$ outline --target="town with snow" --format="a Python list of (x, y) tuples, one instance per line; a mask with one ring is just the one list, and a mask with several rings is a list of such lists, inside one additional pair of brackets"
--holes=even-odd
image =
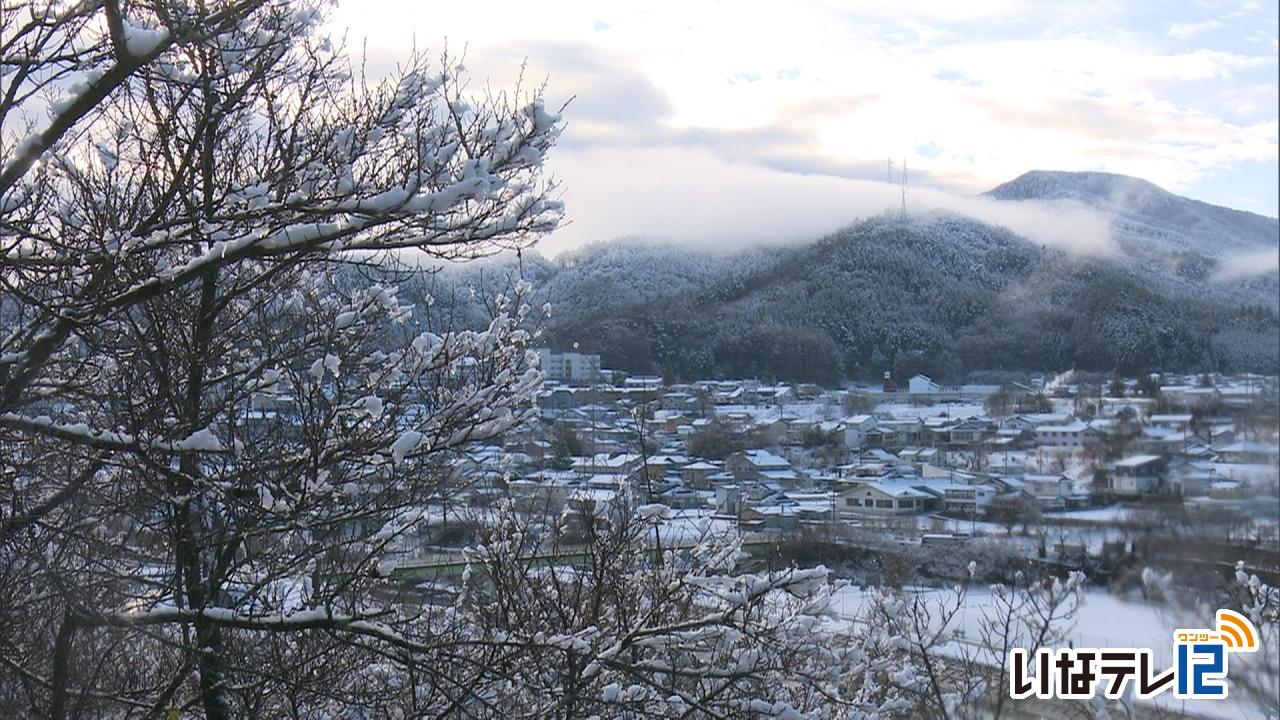
[[(1034, 375), (1026, 383), (942, 385), (923, 374), (837, 388), (746, 380), (708, 380), (676, 384), (601, 368), (599, 355), (537, 350), (546, 381), (537, 397), (538, 419), (455, 459), (449, 469), (468, 492), (425, 511), (379, 569), (403, 587), (452, 597), (485, 563), (465, 549), (510, 510), (534, 523), (548, 517), (589, 517), (603, 526), (633, 520), (656, 526), (644, 542), (653, 551), (679, 557), (714, 536), (736, 535), (742, 566), (759, 568), (822, 567), (840, 584), (832, 607), (850, 622), (865, 615), (878, 588), (895, 587), (938, 602), (928, 653), (972, 646), (990, 653), (989, 592), (1023, 577), (1077, 577), (1080, 597), (1068, 616), (1043, 624), (1074, 647), (1154, 646), (1158, 662), (1171, 663), (1165, 640), (1179, 617), (1172, 577), (1189, 566), (1209, 575), (1234, 571), (1243, 583), (1280, 580), (1280, 442), (1275, 375), (1151, 374), (1136, 378)], [(1180, 701), (1132, 703), (1119, 706), (1132, 717), (1248, 717), (1263, 706)], [(583, 565), (585, 535), (571, 532), (532, 555), (541, 562)], [(1072, 713), (1106, 713), (1106, 706), (1039, 703), (1008, 707), (1013, 717), (1076, 717)], [(956, 600), (948, 588), (958, 580), (972, 587)]]
[[(836, 604), (852, 618), (865, 608), (867, 589), (889, 585), (928, 594), (956, 582), (1006, 582), (1025, 571), (1054, 577), (1077, 573), (1088, 587), (1064, 638), (1078, 646), (1162, 645), (1172, 623), (1161, 588), (1181, 566), (1275, 581), (1280, 550), (1280, 449), (1275, 375), (1152, 374), (1134, 378), (1035, 375), (1025, 383), (942, 385), (922, 374), (899, 379), (886, 370), (882, 383), (825, 388), (814, 385), (725, 380), (668, 383), (658, 376), (630, 376), (601, 367), (598, 354), (538, 350), (546, 382), (537, 396), (538, 419), (456, 459), (450, 469), (469, 490), (465, 500), (431, 508), (382, 570), (403, 583), (445, 589), (474, 569), (465, 550), (477, 527), (493, 522), (504, 502), (527, 518), (588, 515), (603, 523), (624, 522), (623, 513), (657, 524), (649, 546), (678, 554), (714, 534), (738, 533), (747, 566), (823, 565), (846, 585)], [(572, 565), (578, 545), (567, 542), (542, 553)], [(962, 609), (950, 632), (962, 637), (974, 620)]]
[(1113, 571), (1134, 548), (1123, 544), (1125, 528), (1137, 528), (1162, 513), (1188, 512), (1234, 526), (1232, 539), (1246, 545), (1277, 545), (1277, 378), (1263, 376), (1165, 375), (1084, 383), (1067, 374), (1032, 377), (1028, 383), (940, 385), (921, 373), (898, 381), (887, 371), (882, 384), (832, 389), (812, 385), (720, 380), (670, 384), (655, 376), (631, 376), (601, 368), (599, 355), (539, 351), (547, 381), (537, 398), (539, 421), (507, 434), (502, 442), (478, 447), (457, 461), (452, 471), (466, 478), (473, 509), (508, 495), (535, 513), (581, 506), (604, 518), (621, 506), (663, 505), (674, 538), (715, 524), (782, 539), (795, 532), (871, 531), (906, 543), (962, 547), (989, 541), (1025, 546), (1029, 558), (1083, 568), (1110, 559)]

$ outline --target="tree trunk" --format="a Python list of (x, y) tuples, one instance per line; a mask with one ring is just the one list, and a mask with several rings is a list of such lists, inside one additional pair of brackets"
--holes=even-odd
[(66, 717), (66, 706), (69, 693), (67, 687), (68, 671), (76, 628), (76, 622), (69, 608), (64, 613), (57, 635), (55, 643), (51, 689), (50, 719), (59, 720)]
[[(201, 563), (201, 551), (206, 551), (216, 558), (218, 554), (212, 537), (194, 532), (197, 527), (203, 528), (203, 509), (193, 507), (187, 499), (180, 514), (178, 554), (186, 575), (187, 595), (192, 609), (202, 610), (212, 601), (216, 601), (221, 579), (213, 576), (217, 563), (211, 562), (207, 568)], [(188, 432), (198, 431), (202, 424), (201, 411), (207, 365), (213, 330), (217, 292), (217, 272), (213, 271), (204, 276), (195, 324), (188, 380), (185, 426)], [(223, 691), (225, 666), (222, 654), (221, 631), (217, 625), (199, 618), (195, 623), (197, 662), (200, 680), (201, 700), (206, 717), (210, 720), (230, 720), (231, 714)], [(200, 471), (193, 456), (187, 455), (182, 460), (184, 474), (189, 477), (199, 477)]]

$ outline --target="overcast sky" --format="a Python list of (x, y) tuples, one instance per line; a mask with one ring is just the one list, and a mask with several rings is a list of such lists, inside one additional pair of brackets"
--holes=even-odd
[(896, 188), (885, 184), (888, 157), (907, 160), (913, 194), (921, 204), (947, 205), (944, 197), (977, 193), (1030, 169), (1099, 170), (1135, 175), (1192, 198), (1277, 216), (1278, 133), (1277, 2), (1124, 0), (1036, 3), (995, 0), (757, 2), (423, 2), (419, 0), (343, 0), (333, 24), (347, 27), (350, 48), (367, 42), (371, 64), (384, 67), (411, 47), (463, 51), (474, 84), (510, 85), (524, 60), (527, 78), (546, 81), (552, 102), (575, 98), (566, 112), (567, 128), (547, 166), (564, 184), (570, 224), (543, 243), (545, 253), (623, 234), (718, 240), (810, 237), (898, 203)]

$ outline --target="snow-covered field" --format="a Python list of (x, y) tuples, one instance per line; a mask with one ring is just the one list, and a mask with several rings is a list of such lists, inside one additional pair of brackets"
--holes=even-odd
[(1123, 521), (1130, 515), (1132, 509), (1119, 505), (1111, 505), (1113, 506), (1049, 513), (1044, 514), (1046, 518), (1070, 520), (1080, 520), (1099, 523), (1111, 523)]
[[(1085, 546), (1094, 555), (1101, 553), (1104, 542), (1120, 540), (1124, 535), (1120, 529), (1106, 525), (1106, 518), (1122, 516), (1123, 508), (1099, 508), (1096, 515), (1090, 516), (1091, 510), (1049, 514), (1045, 517), (1060, 518), (1076, 518), (1098, 522), (1096, 525), (1060, 526), (1045, 526), (1047, 542), (1051, 547), (1061, 543)], [(1011, 537), (1004, 527), (987, 521), (936, 516), (919, 516), (916, 521), (923, 532), (942, 532), (973, 535), (976, 542), (985, 539), (997, 539), (1036, 551), (1039, 538), (1015, 532)]]

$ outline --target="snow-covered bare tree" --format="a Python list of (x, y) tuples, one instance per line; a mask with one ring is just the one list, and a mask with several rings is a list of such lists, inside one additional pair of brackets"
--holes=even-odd
[[(1245, 572), (1244, 562), (1238, 562), (1235, 573), (1237, 583), (1224, 588), (1227, 599), (1223, 606), (1245, 613), (1258, 631), (1258, 648), (1252, 657), (1248, 657), (1240, 670), (1233, 669), (1233, 681), (1247, 700), (1270, 716), (1280, 716), (1280, 589), (1263, 581), (1255, 574)], [(1218, 608), (1201, 608), (1202, 612)]]
[(396, 612), (395, 598), (374, 598), (378, 560), (430, 495), (444, 491), (438, 458), (468, 442), (496, 436), (526, 416), (540, 377), (527, 352), (529, 308), (517, 290), (482, 333), (404, 324), (411, 312), (390, 285), (351, 290), (333, 268), (403, 250), (438, 258), (470, 257), (528, 245), (561, 217), (540, 165), (561, 127), (535, 91), (472, 95), (458, 66), (413, 55), (386, 81), (363, 83), (338, 45), (322, 34), (323, 8), (284, 0), (163, 0), (14, 3), (0, 8), (0, 153), (0, 687), (0, 714), (8, 716), (145, 716), (192, 708), (211, 718), (315, 715), (356, 706), (371, 711), (391, 679), (369, 669), (392, 654), (413, 654), (449, 631)]
[[(1074, 572), (1064, 580), (1053, 577), (1030, 578), (1020, 572), (1011, 584), (997, 583), (988, 587), (989, 595), (972, 595), (969, 584), (956, 584), (950, 591), (920, 592), (879, 590), (869, 606), (867, 623), (884, 629), (885, 654), (902, 653), (885, 683), (901, 693), (902, 701), (915, 716), (941, 718), (1002, 717), (1009, 708), (1005, 691), (1012, 649), (1024, 649), (1030, 657), (1037, 649), (1061, 643), (1073, 621), (1081, 599), (1083, 575)], [(971, 577), (976, 569), (975, 561), (968, 566)]]
[[(873, 659), (870, 649), (883, 642), (883, 632), (853, 626), (835, 614), (825, 567), (743, 573), (738, 566), (743, 541), (736, 531), (716, 531), (707, 526), (687, 528), (686, 538), (660, 537), (672, 529), (661, 521), (671, 511), (658, 503), (631, 508), (626, 483), (619, 485), (616, 503), (604, 513), (585, 505), (570, 505), (558, 516), (500, 514), (504, 521), (487, 529), (485, 540), (470, 554), (469, 581), (459, 599), (459, 608), (478, 617), (473, 624), (524, 651), (487, 665), (486, 677), (495, 703), (542, 718), (618, 717), (881, 717), (899, 700), (895, 689), (876, 680), (873, 663), (893, 664), (892, 652)], [(538, 563), (547, 556), (565, 558), (555, 564)]]
[(851, 632), (827, 613), (830, 590), (823, 570), (739, 574), (735, 538), (709, 539), (686, 553), (649, 545), (661, 507), (638, 508), (589, 538), (590, 573), (531, 561), (526, 519), (504, 511), (473, 556), (487, 578), (454, 608), (385, 578), (385, 561), (435, 502), (452, 497), (451, 455), (473, 442), (496, 438), (528, 417), (541, 377), (529, 348), (536, 322), (524, 284), (488, 301), (492, 321), (481, 331), (454, 328), (447, 314), (407, 305), (393, 282), (352, 282), (351, 267), (366, 264), (377, 278), (398, 252), (431, 259), (469, 258), (527, 246), (558, 223), (562, 210), (540, 168), (561, 127), (536, 91), (471, 94), (459, 66), (413, 54), (387, 81), (365, 82), (323, 30), (324, 9), (291, 0), (159, 0), (14, 3), (3, 0), (0, 33), (0, 587), (0, 715), (66, 717), (487, 717), (563, 715), (836, 716), (878, 713), (898, 700), (870, 669), (893, 663), (880, 632)]
[(1231, 696), (1244, 712), (1267, 718), (1280, 716), (1280, 589), (1248, 571), (1245, 561), (1237, 561), (1234, 572), (1234, 582), (1224, 582), (1216, 576), (1213, 582), (1198, 587), (1196, 583), (1176, 581), (1174, 572), (1161, 572), (1150, 567), (1144, 568), (1141, 579), (1146, 593), (1166, 603), (1167, 623), (1175, 627), (1194, 627), (1213, 617), (1218, 609), (1229, 609), (1245, 615), (1257, 631), (1256, 650), (1245, 653), (1235, 653), (1230, 662)]

